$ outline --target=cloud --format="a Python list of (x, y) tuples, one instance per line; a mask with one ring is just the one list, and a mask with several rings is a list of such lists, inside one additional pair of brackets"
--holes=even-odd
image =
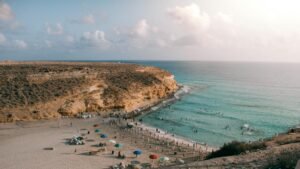
[(163, 47), (167, 46), (167, 43), (165, 39), (165, 36), (157, 27), (150, 24), (148, 22), (146, 19), (141, 19), (132, 27), (128, 30), (115, 30), (116, 34), (121, 37), (121, 42), (126, 43), (131, 47), (137, 48), (154, 47)]
[(81, 44), (82, 44), (89, 47), (95, 47), (99, 48), (104, 49), (108, 48), (110, 46), (110, 42), (106, 39), (105, 34), (104, 32), (100, 30), (97, 30), (93, 32), (84, 32), (80, 39)]
[(59, 23), (58, 23), (54, 25), (46, 24), (46, 30), (48, 34), (53, 35), (60, 35), (64, 33), (64, 31), (63, 26)]
[(1, 45), (5, 44), (6, 40), (6, 38), (1, 32), (0, 35), (0, 45)]
[(14, 43), (17, 48), (21, 49), (25, 49), (29, 46), (26, 45), (28, 44), (22, 40), (15, 40)]
[(83, 17), (79, 19), (75, 19), (71, 21), (71, 23), (80, 24), (95, 24), (96, 22), (95, 17), (94, 19), (94, 15), (90, 14), (88, 15)]
[(172, 44), (176, 46), (193, 46), (206, 47), (207, 45), (214, 46), (220, 46), (220, 44), (226, 44), (226, 41), (231, 41), (235, 40), (236, 34), (236, 26), (231, 15), (226, 14), (222, 12), (217, 12), (217, 14), (212, 15), (208, 15), (205, 11), (201, 11), (198, 5), (194, 3), (184, 6), (178, 6), (171, 8), (167, 9), (167, 14), (182, 28), (182, 32), (177, 32), (177, 36), (172, 38)]
[(206, 30), (209, 28), (210, 24), (210, 19), (209, 15), (205, 12), (201, 12), (199, 6), (196, 4), (195, 3), (185, 6), (175, 6), (177, 7), (167, 9), (167, 14), (174, 20), (179, 24), (190, 29), (197, 30)]
[(192, 46), (199, 43), (199, 40), (197, 36), (191, 35), (184, 35), (186, 36), (182, 36), (178, 38), (174, 39), (173, 44), (175, 44), (177, 46)]
[(9, 5), (4, 2), (5, 1), (0, 1), (0, 20), (7, 21), (14, 19), (14, 15)]
[(143, 19), (141, 20), (137, 23), (133, 29), (132, 33), (134, 36), (141, 37), (147, 37), (152, 29), (148, 24), (146, 19)]
[(231, 24), (232, 22), (233, 24), (233, 20), (232, 16), (221, 12), (218, 12), (216, 16), (217, 20), (219, 20), (225, 23)]

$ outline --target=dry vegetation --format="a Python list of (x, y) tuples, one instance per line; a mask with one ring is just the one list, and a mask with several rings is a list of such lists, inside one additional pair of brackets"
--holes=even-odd
[(300, 160), (300, 130), (299, 128), (296, 130), (290, 130), (289, 132), (280, 134), (271, 138), (268, 138), (260, 141), (247, 143), (243, 142), (234, 141), (230, 143), (226, 144), (218, 150), (209, 154), (205, 160), (200, 160), (189, 162), (185, 164), (181, 165), (177, 165), (162, 167), (160, 168), (169, 169), (181, 169), (185, 168), (198, 169), (207, 169), (240, 168), (263, 169), (294, 169), (296, 165), (298, 160)]
[[(158, 68), (148, 67), (132, 64), (108, 63), (89, 63), (75, 62), (71, 63), (65, 62), (5, 62), (0, 64), (0, 117), (1, 121), (11, 121), (9, 120), (3, 120), (4, 116), (14, 117), (15, 112), (25, 111), (24, 114), (34, 112), (57, 112), (61, 105), (55, 107), (54, 104), (63, 103), (67, 100), (73, 104), (78, 102), (91, 105), (86, 101), (88, 98), (95, 101), (96, 106), (88, 109), (96, 111), (110, 108), (119, 109), (132, 108), (136, 103), (129, 103), (124, 98), (130, 99), (135, 98), (134, 94), (139, 92), (146, 88), (150, 88), (160, 86), (160, 91), (156, 91), (157, 98), (152, 97), (153, 99), (161, 98), (173, 92), (176, 88), (176, 82), (172, 81), (173, 86), (169, 87), (167, 83), (164, 82), (164, 78), (170, 76), (171, 74)], [(88, 88), (96, 84), (98, 89), (93, 93), (89, 93)], [(87, 108), (81, 106), (80, 111), (85, 111)], [(18, 119), (25, 119), (20, 115)], [(51, 106), (46, 105), (51, 104)]]

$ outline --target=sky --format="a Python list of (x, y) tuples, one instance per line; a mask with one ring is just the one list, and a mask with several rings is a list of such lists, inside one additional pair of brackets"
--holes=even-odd
[(66, 0), (53, 0), (49, 1), (43, 0), (0, 0), (0, 60), (194, 60), (217, 61), (255, 61), (278, 62), (300, 62), (300, 1), (294, 0), (183, 0)]

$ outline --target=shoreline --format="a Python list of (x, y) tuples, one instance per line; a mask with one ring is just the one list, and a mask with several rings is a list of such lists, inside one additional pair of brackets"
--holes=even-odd
[[(165, 130), (140, 122), (139, 119), (157, 110), (171, 105), (177, 101), (181, 99), (181, 97), (189, 93), (190, 92), (190, 88), (188, 86), (184, 85), (179, 85), (179, 89), (166, 98), (161, 100), (153, 104), (147, 106), (143, 108), (138, 108), (138, 111), (134, 111), (130, 112), (130, 115), (126, 114), (125, 116), (117, 117), (118, 118), (122, 118), (126, 120), (127, 124), (129, 119), (133, 121), (129, 121), (136, 124), (135, 127), (136, 127), (142, 130), (142, 131), (145, 130), (150, 132), (157, 137), (158, 137), (176, 142), (180, 143), (189, 147), (194, 147), (196, 151), (197, 150), (202, 151), (207, 153), (218, 150), (218, 147), (209, 146), (208, 144), (199, 143), (199, 142), (189, 139), (184, 138), (174, 133), (165, 131)], [(117, 118), (115, 117), (109, 117), (112, 118)]]
[(125, 118), (132, 119), (140, 117), (159, 109), (170, 105), (177, 101), (181, 99), (180, 97), (188, 93), (189, 91), (188, 86), (183, 85), (179, 84), (179, 88), (174, 92), (165, 98), (159, 100), (151, 104), (147, 105), (143, 107), (139, 107), (134, 110), (123, 115), (115, 116), (115, 115), (110, 117), (120, 117), (120, 116)]
[(140, 125), (137, 127), (144, 129), (142, 130), (147, 130), (155, 134), (164, 139), (170, 140), (172, 142), (177, 142), (182, 144), (183, 145), (187, 145), (188, 147), (192, 147), (196, 149), (194, 150), (199, 150), (205, 152), (212, 152), (218, 150), (218, 148), (216, 147), (210, 146), (206, 144), (206, 145), (198, 143), (199, 142), (189, 139), (187, 139), (175, 134), (167, 132), (162, 129), (156, 128), (150, 125), (138, 123)]

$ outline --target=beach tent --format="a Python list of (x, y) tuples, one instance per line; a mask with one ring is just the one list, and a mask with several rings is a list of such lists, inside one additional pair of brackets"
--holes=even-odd
[(134, 123), (129, 123), (128, 122), (127, 127), (130, 128), (134, 127)]
[(107, 142), (113, 143), (111, 144), (116, 144), (116, 141), (114, 140), (110, 140)]
[(136, 150), (132, 153), (136, 155), (136, 158), (137, 156), (142, 154), (142, 151), (140, 150)]
[(100, 137), (102, 138), (106, 138), (109, 137), (105, 134), (100, 134)]
[(161, 157), (160, 160), (162, 162), (166, 162), (170, 160), (168, 157)]
[(186, 162), (184, 160), (180, 159), (178, 159), (178, 161), (180, 164), (184, 164)]

